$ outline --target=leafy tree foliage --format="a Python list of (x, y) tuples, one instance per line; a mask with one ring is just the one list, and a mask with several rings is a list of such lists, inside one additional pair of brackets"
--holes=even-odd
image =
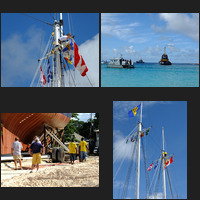
[(70, 141), (73, 136), (74, 132), (75, 132), (86, 138), (92, 138), (94, 128), (95, 129), (99, 129), (99, 113), (96, 113), (94, 119), (92, 119), (92, 124), (90, 119), (89, 118), (87, 122), (80, 121), (78, 117), (78, 113), (72, 113), (72, 117), (70, 121), (66, 127), (64, 129), (64, 141)]

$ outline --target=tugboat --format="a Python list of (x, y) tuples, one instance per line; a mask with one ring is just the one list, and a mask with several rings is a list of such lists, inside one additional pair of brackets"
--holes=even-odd
[(159, 64), (164, 65), (171, 65), (171, 63), (168, 58), (168, 55), (166, 53), (166, 47), (164, 47), (164, 54), (162, 56), (160, 62), (159, 60)]
[(137, 63), (143, 63), (145, 62), (141, 59), (137, 61), (135, 62)]
[(114, 68), (134, 68), (133, 62), (130, 60), (125, 60), (122, 56), (119, 58), (109, 59), (111, 60), (108, 64), (107, 62), (107, 67)]

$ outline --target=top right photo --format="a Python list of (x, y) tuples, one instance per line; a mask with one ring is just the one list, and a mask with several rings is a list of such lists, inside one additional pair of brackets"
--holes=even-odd
[(199, 13), (101, 13), (101, 87), (199, 87)]

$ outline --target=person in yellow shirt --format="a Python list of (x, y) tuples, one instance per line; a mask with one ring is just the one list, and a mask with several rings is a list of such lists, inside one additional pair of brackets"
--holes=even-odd
[(71, 164), (74, 164), (74, 162), (76, 158), (77, 150), (77, 146), (74, 142), (74, 138), (73, 138), (71, 143), (69, 145), (69, 151)]
[(79, 143), (80, 153), (81, 160), (79, 161), (83, 162), (85, 160), (86, 162), (87, 154), (87, 150), (89, 150), (87, 146), (87, 142), (83, 140), (85, 139), (83, 138), (81, 138), (81, 142)]

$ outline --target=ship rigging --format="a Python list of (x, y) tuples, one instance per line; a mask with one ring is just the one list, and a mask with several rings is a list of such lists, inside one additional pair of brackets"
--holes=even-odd
[[(53, 16), (54, 22), (53, 24), (37, 19), (35, 19), (53, 27), (53, 31), (50, 36), (44, 51), (41, 58), (38, 59), (38, 65), (30, 86), (31, 87), (77, 87), (78, 85), (77, 80), (86, 77), (89, 86), (93, 88), (93, 85), (86, 73), (87, 73), (88, 69), (86, 64), (82, 56), (79, 51), (78, 47), (74, 39), (74, 35), (69, 34), (72, 36), (64, 41), (60, 41), (61, 37), (65, 36), (64, 31), (64, 22), (62, 13), (60, 13), (56, 20)], [(74, 33), (72, 19), (68, 13), (69, 32)], [(80, 72), (81, 76), (76, 74), (76, 70)]]
[[(159, 158), (151, 163), (147, 162), (147, 152), (146, 148), (148, 145), (145, 138), (151, 135), (152, 126), (146, 127), (142, 124), (143, 101), (133, 109), (128, 113), (129, 117), (136, 117), (134, 116), (140, 112), (139, 121), (134, 129), (121, 141), (118, 145), (114, 147), (113, 154), (113, 166), (120, 156), (121, 153), (119, 149), (122, 145), (128, 145), (126, 150), (127, 155), (124, 155), (119, 164), (113, 171), (113, 184), (117, 184), (119, 188), (118, 193), (117, 199), (129, 199), (130, 191), (134, 194), (134, 199), (140, 199), (140, 187), (142, 187), (142, 190), (146, 190), (145, 199), (167, 199), (167, 189), (165, 189), (169, 188), (172, 199), (177, 198), (176, 190), (172, 182), (170, 172), (168, 167), (173, 161), (174, 154), (168, 154), (166, 150), (166, 144), (164, 134), (164, 127), (162, 127), (162, 148), (159, 147), (161, 153)], [(144, 181), (140, 184), (141, 166), (144, 170), (146, 182), (146, 189)], [(127, 167), (127, 172), (124, 177), (124, 174), (119, 170), (123, 169), (124, 171)], [(126, 158), (129, 158), (129, 165), (124, 165)], [(160, 185), (161, 176), (162, 178), (162, 188)], [(150, 179), (150, 171), (153, 173)], [(142, 161), (144, 161), (144, 165), (142, 167)], [(116, 178), (121, 181), (116, 182)], [(136, 178), (133, 181), (133, 175)], [(144, 156), (141, 158), (141, 154)], [(168, 182), (168, 187), (167, 184), (166, 179)], [(156, 143), (157, 146), (161, 146), (159, 145)], [(135, 173), (133, 172), (135, 168)]]

